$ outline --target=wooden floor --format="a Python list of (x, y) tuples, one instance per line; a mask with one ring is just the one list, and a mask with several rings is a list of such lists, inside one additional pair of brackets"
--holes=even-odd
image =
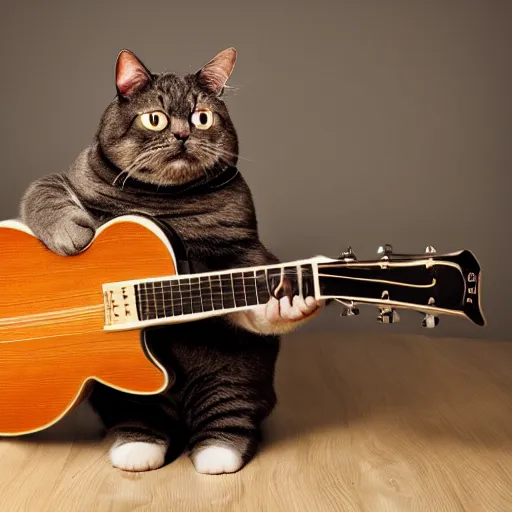
[(283, 511), (314, 512), (449, 511), (512, 512), (512, 343), (443, 339), (384, 334), (319, 335), (303, 332), (286, 337), (278, 368), (277, 383), (280, 404), (266, 426), (266, 441), (256, 459), (236, 475), (210, 476), (196, 474), (188, 458), (182, 457), (160, 470), (143, 474), (124, 473), (109, 466), (106, 443), (98, 438), (87, 439), (83, 431), (88, 416), (85, 408), (57, 427), (35, 437), (0, 441), (0, 512), (198, 511), (251, 512)]

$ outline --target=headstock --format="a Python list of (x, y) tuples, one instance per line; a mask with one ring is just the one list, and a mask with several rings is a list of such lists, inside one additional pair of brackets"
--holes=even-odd
[(340, 259), (318, 263), (318, 281), (321, 299), (334, 299), (343, 305), (342, 316), (351, 316), (359, 314), (358, 304), (374, 305), (379, 308), (378, 320), (382, 323), (395, 323), (401, 321), (397, 309), (411, 309), (424, 313), (422, 325), (428, 329), (439, 325), (439, 315), (451, 315), (465, 317), (477, 325), (484, 326), (486, 322), (481, 307), (481, 268), (476, 258), (470, 251), (464, 250), (454, 253), (438, 255), (433, 247), (428, 246), (423, 254), (395, 254), (391, 245), (387, 244), (378, 248), (379, 260), (358, 261), (351, 247), (340, 255)]

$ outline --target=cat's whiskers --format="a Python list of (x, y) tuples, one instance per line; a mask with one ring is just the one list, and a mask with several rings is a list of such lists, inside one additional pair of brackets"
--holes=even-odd
[(142, 167), (150, 162), (154, 155), (165, 150), (169, 146), (165, 145), (160, 145), (147, 148), (142, 154), (138, 155), (130, 165), (117, 176), (113, 182), (114, 186), (116, 182), (125, 172), (126, 176), (121, 187), (124, 188), (127, 180), (136, 172)]
[[(233, 158), (239, 158), (254, 163), (254, 161), (248, 159), (240, 156), (222, 147), (222, 143), (216, 145), (203, 141), (195, 140), (192, 148), (196, 148), (200, 160), (208, 160), (212, 162), (207, 165), (201, 167), (207, 179), (211, 178), (210, 167), (214, 165), (216, 161), (220, 161), (229, 165), (233, 163)], [(117, 175), (112, 184), (114, 185), (125, 175), (121, 188), (124, 188), (129, 178), (143, 167), (151, 164), (155, 156), (171, 148), (168, 144), (162, 144), (161, 142), (145, 149), (145, 151), (136, 157), (132, 163), (124, 170)], [(157, 187), (166, 185), (167, 181), (166, 173), (162, 174), (157, 173), (153, 176), (157, 181)]]
[[(202, 148), (208, 147), (206, 148), (213, 150), (217, 154), (219, 153), (226, 157), (236, 157), (242, 160), (247, 161), (251, 163), (256, 163), (255, 161), (239, 155), (228, 150), (222, 147), (221, 147), (202, 141), (198, 143)], [(223, 145), (221, 141), (220, 146)]]
[(121, 186), (121, 189), (123, 189), (126, 183), (126, 182), (131, 175), (132, 174), (128, 173), (127, 174)]
[(209, 179), (213, 176), (210, 176), (210, 166), (216, 164), (214, 163), (218, 160), (227, 164), (231, 163), (224, 158), (215, 151), (204, 147), (199, 148), (204, 154), (204, 155), (208, 156), (212, 158), (212, 164), (208, 166), (203, 167), (203, 171), (207, 179)]
[(117, 181), (123, 174), (127, 173), (127, 171), (123, 170), (121, 170), (121, 171), (116, 177), (113, 181), (112, 184), (112, 186), (116, 186), (115, 185)]
[(224, 162), (229, 163), (227, 159), (227, 158), (232, 157), (236, 157), (236, 155), (234, 154), (225, 154), (225, 152), (221, 149), (208, 145), (200, 145), (201, 150), (210, 155), (221, 160), (222, 161), (226, 161)]

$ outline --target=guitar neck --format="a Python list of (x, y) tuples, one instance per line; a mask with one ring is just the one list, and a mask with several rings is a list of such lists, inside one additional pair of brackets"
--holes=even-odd
[(369, 261), (337, 260), (320, 257), (274, 265), (228, 270), (216, 272), (112, 283), (103, 285), (105, 309), (105, 328), (114, 330), (143, 328), (148, 326), (197, 320), (243, 310), (251, 309), (267, 303), (272, 296), (312, 296), (318, 299), (334, 299), (349, 305), (358, 303), (371, 304), (380, 308), (407, 308), (431, 314), (445, 314), (465, 317), (479, 325), (485, 325), (480, 303), (480, 266), (470, 251), (456, 253), (444, 255), (395, 257), (390, 260)]
[(173, 276), (137, 281), (110, 283), (103, 286), (106, 315), (106, 328), (122, 329), (137, 328), (153, 325), (188, 321), (222, 315), (232, 312), (251, 309), (266, 303), (275, 293), (278, 297), (289, 286), (293, 295), (317, 296), (318, 292), (314, 274), (317, 259), (312, 259), (267, 266), (263, 266), (181, 276)]

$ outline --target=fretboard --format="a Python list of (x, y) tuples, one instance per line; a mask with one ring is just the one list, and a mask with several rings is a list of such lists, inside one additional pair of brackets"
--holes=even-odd
[(135, 292), (138, 316), (141, 321), (169, 318), (212, 312), (218, 313), (250, 308), (267, 303), (271, 296), (282, 297), (285, 291), (284, 283), (292, 295), (314, 295), (314, 283), (311, 264), (303, 264), (294, 266), (287, 264), (255, 269), (242, 269), (212, 273), (177, 276), (170, 279), (145, 281), (135, 285)]

